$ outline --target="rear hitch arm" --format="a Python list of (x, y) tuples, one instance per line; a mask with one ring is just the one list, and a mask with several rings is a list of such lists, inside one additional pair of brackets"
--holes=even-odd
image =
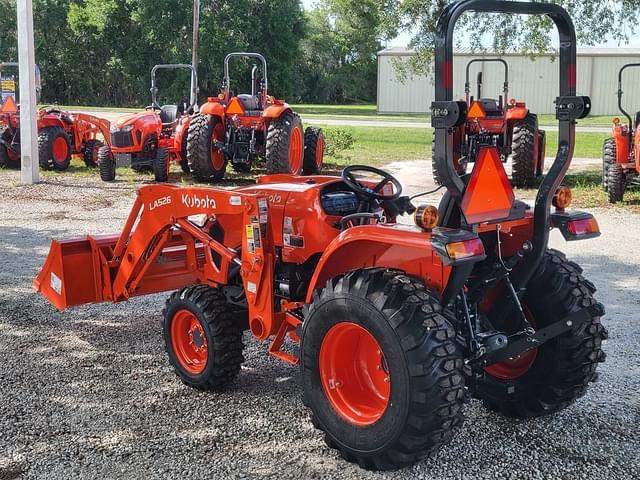
[(561, 320), (538, 330), (532, 336), (523, 331), (509, 336), (506, 344), (501, 348), (487, 354), (486, 358), (482, 361), (482, 365), (486, 366), (504, 361), (518, 356), (533, 348), (538, 347), (572, 329), (590, 321), (592, 317), (604, 315), (604, 307), (599, 302), (595, 304), (572, 313)]

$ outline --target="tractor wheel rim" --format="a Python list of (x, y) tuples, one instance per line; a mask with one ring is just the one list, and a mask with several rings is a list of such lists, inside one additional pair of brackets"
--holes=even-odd
[(195, 315), (189, 310), (183, 309), (176, 312), (172, 318), (170, 327), (172, 348), (177, 360), (182, 368), (190, 374), (196, 375), (202, 373), (206, 368), (208, 356), (208, 344), (205, 332), (201, 323)]
[(67, 143), (63, 137), (57, 137), (54, 141), (52, 147), (52, 153), (53, 159), (56, 163), (60, 164), (64, 162), (68, 155), (68, 147)]
[(224, 168), (225, 159), (224, 152), (214, 146), (216, 141), (224, 141), (224, 128), (222, 124), (218, 123), (214, 128), (212, 133), (211, 142), (211, 161), (214, 169), (218, 171)]
[[(516, 357), (485, 367), (485, 372), (494, 377), (504, 380), (515, 380), (528, 372), (535, 362), (539, 348), (535, 347), (527, 351)], [(530, 324), (535, 327), (535, 320), (531, 312), (526, 305), (522, 305), (526, 317)]]
[(384, 414), (389, 403), (391, 388), (391, 381), (384, 355), (378, 343), (372, 334), (360, 325), (349, 322), (342, 322), (333, 326), (327, 333), (322, 342), (319, 355), (319, 367), (322, 386), (325, 394), (334, 410), (346, 421), (357, 426), (366, 426), (377, 422)]
[(316, 160), (316, 165), (319, 169), (321, 167), (323, 162), (324, 148), (324, 139), (321, 135), (318, 140), (317, 139), (315, 156)]
[(290, 165), (290, 173), (297, 175), (301, 172), (302, 161), (303, 155), (303, 139), (301, 129), (298, 127), (294, 127), (291, 131), (290, 141), (289, 146), (288, 152)]

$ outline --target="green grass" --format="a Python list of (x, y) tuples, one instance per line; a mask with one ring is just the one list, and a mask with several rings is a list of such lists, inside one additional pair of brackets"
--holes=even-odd
[[(588, 170), (567, 175), (562, 184), (571, 187), (573, 195), (572, 207), (579, 208), (612, 208), (613, 206), (608, 201), (607, 194), (602, 188), (602, 174), (600, 170)], [(623, 207), (631, 211), (640, 212), (640, 189), (635, 188), (627, 188), (624, 195), (624, 201), (615, 205), (618, 207)]]
[[(338, 157), (329, 157), (328, 161), (340, 164), (358, 164), (381, 165), (395, 161), (422, 159), (431, 158), (431, 143), (432, 133), (431, 129), (392, 127), (388, 128), (372, 127), (337, 127), (352, 134), (355, 140), (353, 148), (343, 152)], [(605, 133), (579, 132), (576, 136), (576, 145), (574, 156), (581, 158), (600, 158), (604, 139), (609, 135)], [(547, 132), (547, 145), (546, 152), (547, 156), (553, 156), (557, 150), (558, 132)]]

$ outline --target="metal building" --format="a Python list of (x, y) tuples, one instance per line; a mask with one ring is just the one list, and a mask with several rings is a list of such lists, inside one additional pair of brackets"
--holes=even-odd
[[(578, 49), (577, 66), (577, 94), (591, 96), (592, 102), (591, 115), (613, 115), (618, 113), (616, 92), (618, 71), (623, 64), (640, 61), (640, 49), (611, 48), (605, 49)], [(403, 80), (398, 78), (395, 67), (396, 63), (405, 61), (415, 53), (405, 48), (389, 48), (378, 53), (378, 79), (377, 108), (379, 113), (428, 113), (434, 95), (433, 80), (426, 76), (414, 76)], [(557, 94), (558, 76), (557, 59), (550, 55), (539, 56), (534, 59), (517, 53), (508, 53), (500, 55), (509, 63), (510, 97), (525, 101), (532, 111), (541, 114), (555, 114), (553, 102)], [(472, 92), (475, 96), (475, 83), (477, 72), (483, 70), (484, 96), (496, 98), (502, 92), (503, 70), (501, 65), (494, 63), (475, 63), (471, 69)], [(454, 57), (454, 97), (464, 98), (464, 81), (466, 64), (472, 59), (481, 57), (496, 58), (494, 53), (473, 53), (469, 50), (459, 50)], [(624, 73), (625, 98), (630, 112), (640, 110), (640, 69), (632, 69)]]

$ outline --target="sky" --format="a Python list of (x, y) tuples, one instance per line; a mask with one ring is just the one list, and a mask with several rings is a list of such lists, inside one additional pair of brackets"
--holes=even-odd
[[(640, 32), (638, 32), (630, 38), (628, 43), (623, 43), (619, 45), (617, 40), (612, 38), (603, 39), (603, 41), (596, 45), (591, 45), (591, 47), (613, 48), (617, 47), (626, 48), (640, 48)], [(411, 39), (411, 32), (403, 32), (396, 38), (385, 43), (387, 48), (394, 47), (407, 47)], [(302, 0), (304, 8), (308, 10), (312, 8), (315, 3), (317, 3), (317, 0)]]

